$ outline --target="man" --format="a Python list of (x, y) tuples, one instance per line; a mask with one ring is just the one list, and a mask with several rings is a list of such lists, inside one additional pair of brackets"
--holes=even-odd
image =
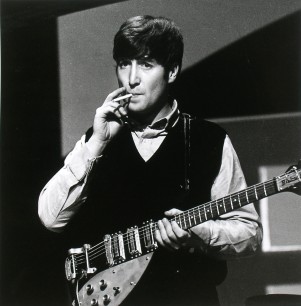
[[(222, 282), (226, 275), (225, 259), (252, 254), (260, 245), (262, 234), (259, 218), (252, 204), (185, 230), (180, 223), (168, 220), (183, 211), (203, 203), (223, 197), (246, 187), (245, 181), (237, 156), (225, 131), (213, 123), (192, 118), (179, 112), (177, 101), (172, 98), (170, 86), (174, 85), (181, 69), (183, 50), (183, 39), (178, 27), (169, 19), (146, 16), (138, 16), (129, 19), (121, 26), (115, 37), (113, 55), (117, 65), (116, 70), (119, 88), (110, 93), (102, 105), (96, 111), (92, 128), (84, 135), (66, 159), (64, 167), (54, 176), (41, 192), (39, 203), (39, 216), (46, 227), (54, 231), (64, 231), (66, 236), (66, 247), (78, 247), (85, 243), (97, 244), (104, 234), (117, 232), (151, 219), (160, 220), (155, 235), (159, 248), (142, 278), (134, 290), (124, 301), (123, 305), (219, 305), (215, 286)], [(126, 94), (132, 95), (120, 101), (113, 100)]]

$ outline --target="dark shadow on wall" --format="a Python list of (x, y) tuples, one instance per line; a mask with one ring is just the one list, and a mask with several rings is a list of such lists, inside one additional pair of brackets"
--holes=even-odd
[[(6, 306), (28, 305), (33, 306), (47, 305), (58, 306), (67, 304), (67, 296), (65, 291), (64, 264), (57, 235), (44, 230), (37, 216), (37, 201), (39, 193), (46, 182), (61, 167), (59, 88), (57, 42), (57, 30), (55, 18), (39, 18), (28, 16), (24, 11), (16, 22), (17, 26), (2, 27), (2, 77), (1, 145), (1, 249), (0, 304)], [(186, 103), (185, 108), (205, 117), (221, 117), (296, 111), (301, 109), (298, 103), (299, 37), (300, 13), (293, 15), (255, 33), (224, 49), (183, 72), (178, 88), (177, 96)]]
[(40, 191), (45, 183), (59, 166), (60, 156), (60, 123), (57, 42), (57, 32), (55, 19), (35, 25), (2, 31), (2, 96), (1, 141), (2, 159), (1, 180), (1, 291), (0, 304), (5, 306), (12, 305), (61, 305), (56, 303), (60, 281), (63, 276), (63, 271), (58, 263), (56, 251), (55, 235), (43, 229), (37, 215), (37, 201)]
[[(61, 144), (60, 110), (57, 29), (56, 19), (60, 14), (67, 13), (100, 5), (97, 0), (81, 1), (45, 1), (29, 0), (19, 1), (4, 0), (1, 4), (2, 67), (1, 116), (1, 218), (0, 228), (1, 232), (0, 283), (0, 304), (4, 306), (61, 306), (69, 305), (66, 283), (64, 273), (64, 262), (66, 250), (62, 245), (58, 234), (52, 233), (44, 229), (38, 217), (37, 208), (39, 194), (45, 184), (62, 165)], [(117, 2), (112, 0), (104, 0), (101, 5)]]
[(259, 30), (217, 52), (193, 66), (183, 71), (175, 90), (175, 94), (185, 111), (207, 118), (233, 117), (240, 116), (289, 112), (301, 111), (300, 74), (301, 22), (301, 12), (299, 11)]

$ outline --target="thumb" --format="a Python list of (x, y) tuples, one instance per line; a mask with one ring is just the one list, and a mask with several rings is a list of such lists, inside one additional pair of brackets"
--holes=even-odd
[(171, 217), (176, 215), (182, 213), (182, 211), (178, 209), (174, 208), (173, 208), (169, 210), (164, 212), (164, 213), (167, 217)]

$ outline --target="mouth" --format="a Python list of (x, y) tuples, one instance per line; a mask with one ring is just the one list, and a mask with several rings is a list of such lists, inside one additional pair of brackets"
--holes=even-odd
[(142, 93), (131, 93), (132, 95), (131, 99), (138, 97), (142, 95)]

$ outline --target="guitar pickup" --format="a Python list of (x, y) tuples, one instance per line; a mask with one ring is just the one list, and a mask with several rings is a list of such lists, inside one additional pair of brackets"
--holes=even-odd
[(113, 235), (112, 240), (112, 254), (113, 252), (114, 262), (116, 263), (125, 261), (125, 253), (123, 235), (120, 233)]
[(116, 234), (110, 235), (109, 234), (105, 235), (104, 239), (105, 247), (106, 252), (107, 262), (109, 266), (113, 266), (115, 264), (125, 261), (126, 257), (125, 258), (125, 253), (123, 236), (120, 232)]
[(112, 250), (112, 241), (111, 236), (107, 234), (107, 235), (104, 236), (104, 241), (106, 256), (108, 265), (111, 266), (115, 265), (114, 264), (114, 260)]
[(144, 237), (144, 241), (145, 247), (148, 251), (152, 251), (158, 248), (157, 242), (155, 240), (154, 236), (154, 232), (156, 229), (156, 225), (151, 219), (149, 222), (148, 220), (144, 226), (144, 232), (145, 230)]
[(140, 240), (138, 227), (136, 225), (135, 227), (129, 228), (127, 231), (128, 244), (129, 252), (132, 257), (137, 257), (141, 255), (142, 253)]

